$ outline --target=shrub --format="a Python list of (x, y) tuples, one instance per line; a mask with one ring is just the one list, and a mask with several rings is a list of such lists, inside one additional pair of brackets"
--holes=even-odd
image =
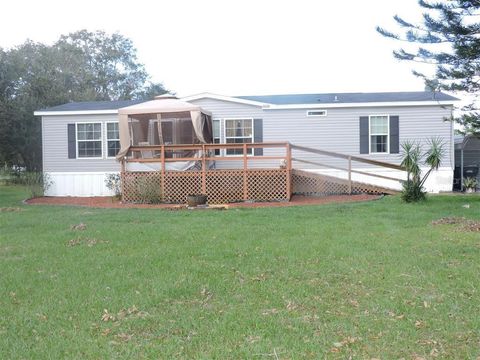
[(24, 172), (21, 177), (21, 183), (26, 186), (27, 189), (31, 198), (39, 197), (43, 196), (46, 191), (50, 188), (53, 183), (49, 174), (40, 172)]
[(408, 203), (421, 201), (426, 200), (426, 193), (418, 182), (415, 182), (411, 180), (407, 180), (407, 181), (403, 183), (403, 188), (401, 194), (401, 199), (406, 202)]
[(109, 173), (111, 174), (106, 174), (105, 181), (106, 188), (114, 192), (115, 196), (115, 197), (120, 198), (121, 196), (121, 178), (120, 174), (116, 173)]
[[(401, 164), (407, 171), (407, 180), (403, 185), (401, 198), (407, 202), (414, 202), (421, 201), (426, 199), (426, 193), (424, 190), (424, 185), (431, 172), (438, 169), (440, 166), (445, 153), (445, 144), (440, 138), (433, 138), (428, 141), (428, 149), (423, 154), (421, 145), (417, 142), (411, 141), (406, 141), (402, 143), (402, 160)], [(426, 173), (422, 176), (420, 167), (421, 162), (429, 167)]]
[(463, 184), (466, 189), (476, 189), (478, 183), (476, 179), (477, 178), (472, 177), (468, 177), (464, 179)]
[(156, 204), (161, 202), (162, 195), (160, 185), (160, 177), (155, 176), (152, 178), (144, 177), (140, 177), (137, 181), (137, 193), (140, 199), (140, 202), (143, 203)]

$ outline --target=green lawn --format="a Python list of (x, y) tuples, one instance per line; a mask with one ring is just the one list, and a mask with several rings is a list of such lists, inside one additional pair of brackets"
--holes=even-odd
[[(433, 196), (424, 204), (402, 204), (396, 196), (366, 203), (281, 208), (241, 209), (222, 211), (183, 211), (120, 209), (115, 210), (57, 206), (25, 206), (19, 201), (26, 196), (19, 188), (1, 186), (0, 192), (0, 359), (156, 359), (160, 358), (209, 359), (247, 358), (252, 359), (354, 358), (411, 359), (416, 357), (474, 359), (480, 356), (480, 232), (467, 231), (459, 225), (431, 225), (432, 221), (449, 215), (480, 220), (480, 196)], [(85, 230), (72, 230), (71, 225), (86, 224)]]

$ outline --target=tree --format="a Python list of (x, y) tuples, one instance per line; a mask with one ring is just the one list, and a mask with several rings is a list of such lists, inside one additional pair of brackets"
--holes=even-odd
[(174, 94), (174, 92), (170, 91), (167, 90), (162, 83), (154, 83), (150, 82), (139, 92), (135, 95), (137, 99), (150, 100), (154, 99), (155, 96), (162, 95), (167, 93)]
[(39, 120), (32, 115), (35, 110), (73, 101), (108, 100), (149, 99), (153, 97), (153, 92), (160, 94), (167, 92), (162, 84), (152, 84), (143, 64), (139, 63), (134, 46), (130, 40), (119, 34), (109, 35), (102, 31), (92, 32), (83, 30), (60, 37), (57, 42), (50, 46), (30, 41), (8, 50), (0, 49), (0, 160), (2, 164), (24, 166), (31, 170), (41, 170), (41, 128)]
[(405, 30), (403, 35), (396, 34), (377, 26), (377, 31), (384, 36), (403, 41), (419, 44), (415, 51), (409, 51), (402, 49), (393, 52), (396, 59), (431, 64), (435, 67), (435, 74), (432, 78), (416, 71), (412, 73), (425, 79), (426, 87), (434, 91), (441, 90), (469, 93), (474, 96), (473, 102), (469, 105), (462, 108), (462, 115), (456, 119), (464, 127), (464, 131), (470, 133), (480, 133), (480, 109), (475, 105), (480, 88), (480, 0), (438, 0), (434, 2), (423, 0), (419, 0), (419, 4), (424, 10), (422, 24), (411, 23), (397, 15), (394, 18), (398, 25)]

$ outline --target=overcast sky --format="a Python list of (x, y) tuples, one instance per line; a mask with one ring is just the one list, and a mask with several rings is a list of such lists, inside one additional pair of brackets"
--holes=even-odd
[(183, 96), (204, 92), (234, 95), (297, 93), (394, 91), (423, 90), (423, 82), (410, 73), (416, 64), (400, 62), (393, 58), (392, 50), (404, 44), (384, 38), (375, 31), (376, 24), (395, 30), (393, 15), (398, 14), (409, 20), (419, 20), (422, 11), (415, 0), (345, 0), (341, 1), (307, 0), (283, 1), (241, 0), (219, 1), (211, 0), (137, 1), (85, 0), (72, 2), (49, 0), (36, 1), (13, 0), (2, 3), (2, 19), (0, 23), (0, 46), (6, 48), (22, 43), (27, 39), (47, 43), (55, 41), (60, 35), (82, 29), (118, 32), (132, 39), (138, 51), (139, 60), (144, 63), (153, 80), (163, 82), (165, 86)]

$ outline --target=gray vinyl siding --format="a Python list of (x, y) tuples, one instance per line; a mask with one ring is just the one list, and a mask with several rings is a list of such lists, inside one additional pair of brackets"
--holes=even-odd
[[(451, 107), (434, 106), (359, 108), (328, 108), (326, 117), (306, 117), (306, 109), (278, 110), (264, 110), (260, 107), (205, 98), (192, 102), (211, 112), (213, 119), (221, 119), (221, 143), (225, 141), (223, 120), (227, 118), (242, 118), (263, 119), (263, 142), (286, 142), (314, 148), (399, 164), (400, 160), (399, 154), (359, 154), (359, 117), (373, 115), (399, 115), (400, 143), (408, 139), (423, 142), (433, 136), (442, 138), (448, 146), (442, 166), (453, 167), (453, 123), (443, 120), (451, 116)], [(105, 122), (118, 120), (117, 115), (78, 115), (44, 116), (42, 120), (43, 160), (44, 170), (48, 172), (99, 172), (120, 171), (120, 164), (114, 159), (106, 159)], [(103, 159), (68, 159), (67, 124), (76, 122), (102, 122), (104, 142)], [(320, 161), (329, 165), (346, 167), (346, 160), (329, 158), (294, 151), (293, 156), (307, 160)], [(242, 167), (242, 160), (237, 161), (216, 161), (216, 169)], [(249, 161), (249, 167), (279, 167), (279, 161), (265, 161)], [(265, 149), (264, 156), (285, 154), (274, 149)], [(307, 168), (311, 166), (294, 162), (295, 167)], [(353, 163), (354, 167), (367, 166), (363, 164)]]
[[(453, 123), (443, 120), (451, 116), (451, 108), (439, 106), (379, 107), (339, 108), (328, 108), (326, 117), (306, 117), (306, 109), (298, 109), (264, 110), (258, 107), (213, 99), (201, 99), (192, 102), (211, 112), (214, 119), (220, 119), (236, 117), (257, 118), (263, 119), (263, 140), (267, 142), (287, 141), (293, 144), (362, 157), (396, 164), (400, 164), (400, 154), (360, 154), (359, 133), (359, 117), (373, 115), (399, 115), (399, 138), (400, 144), (407, 139), (419, 141), (423, 145), (428, 138), (433, 136), (442, 138), (446, 144), (446, 153), (442, 165), (453, 168), (452, 149)], [(320, 161), (329, 165), (345, 167), (345, 160), (339, 159), (325, 158), (300, 152), (294, 151), (293, 156), (307, 160)], [(225, 162), (217, 161), (217, 168), (232, 167)], [(267, 149), (264, 155), (272, 155), (275, 151)], [(266, 162), (258, 163), (251, 161), (257, 166), (267, 166)], [(307, 168), (312, 166), (297, 163), (297, 167)], [(365, 164), (354, 163), (354, 167), (369, 166)], [(276, 166), (278, 162), (273, 161), (267, 165)], [(223, 127), (221, 131), (223, 137)]]
[[(105, 122), (118, 121), (118, 116), (115, 114), (108, 115), (72, 115), (50, 116), (43, 116), (42, 121), (43, 159), (43, 168), (45, 172), (101, 172), (120, 171), (120, 164), (114, 159), (106, 158), (105, 127)], [(68, 159), (68, 148), (67, 125), (76, 122), (102, 122), (103, 150), (103, 159), (88, 159), (84, 158)]]

